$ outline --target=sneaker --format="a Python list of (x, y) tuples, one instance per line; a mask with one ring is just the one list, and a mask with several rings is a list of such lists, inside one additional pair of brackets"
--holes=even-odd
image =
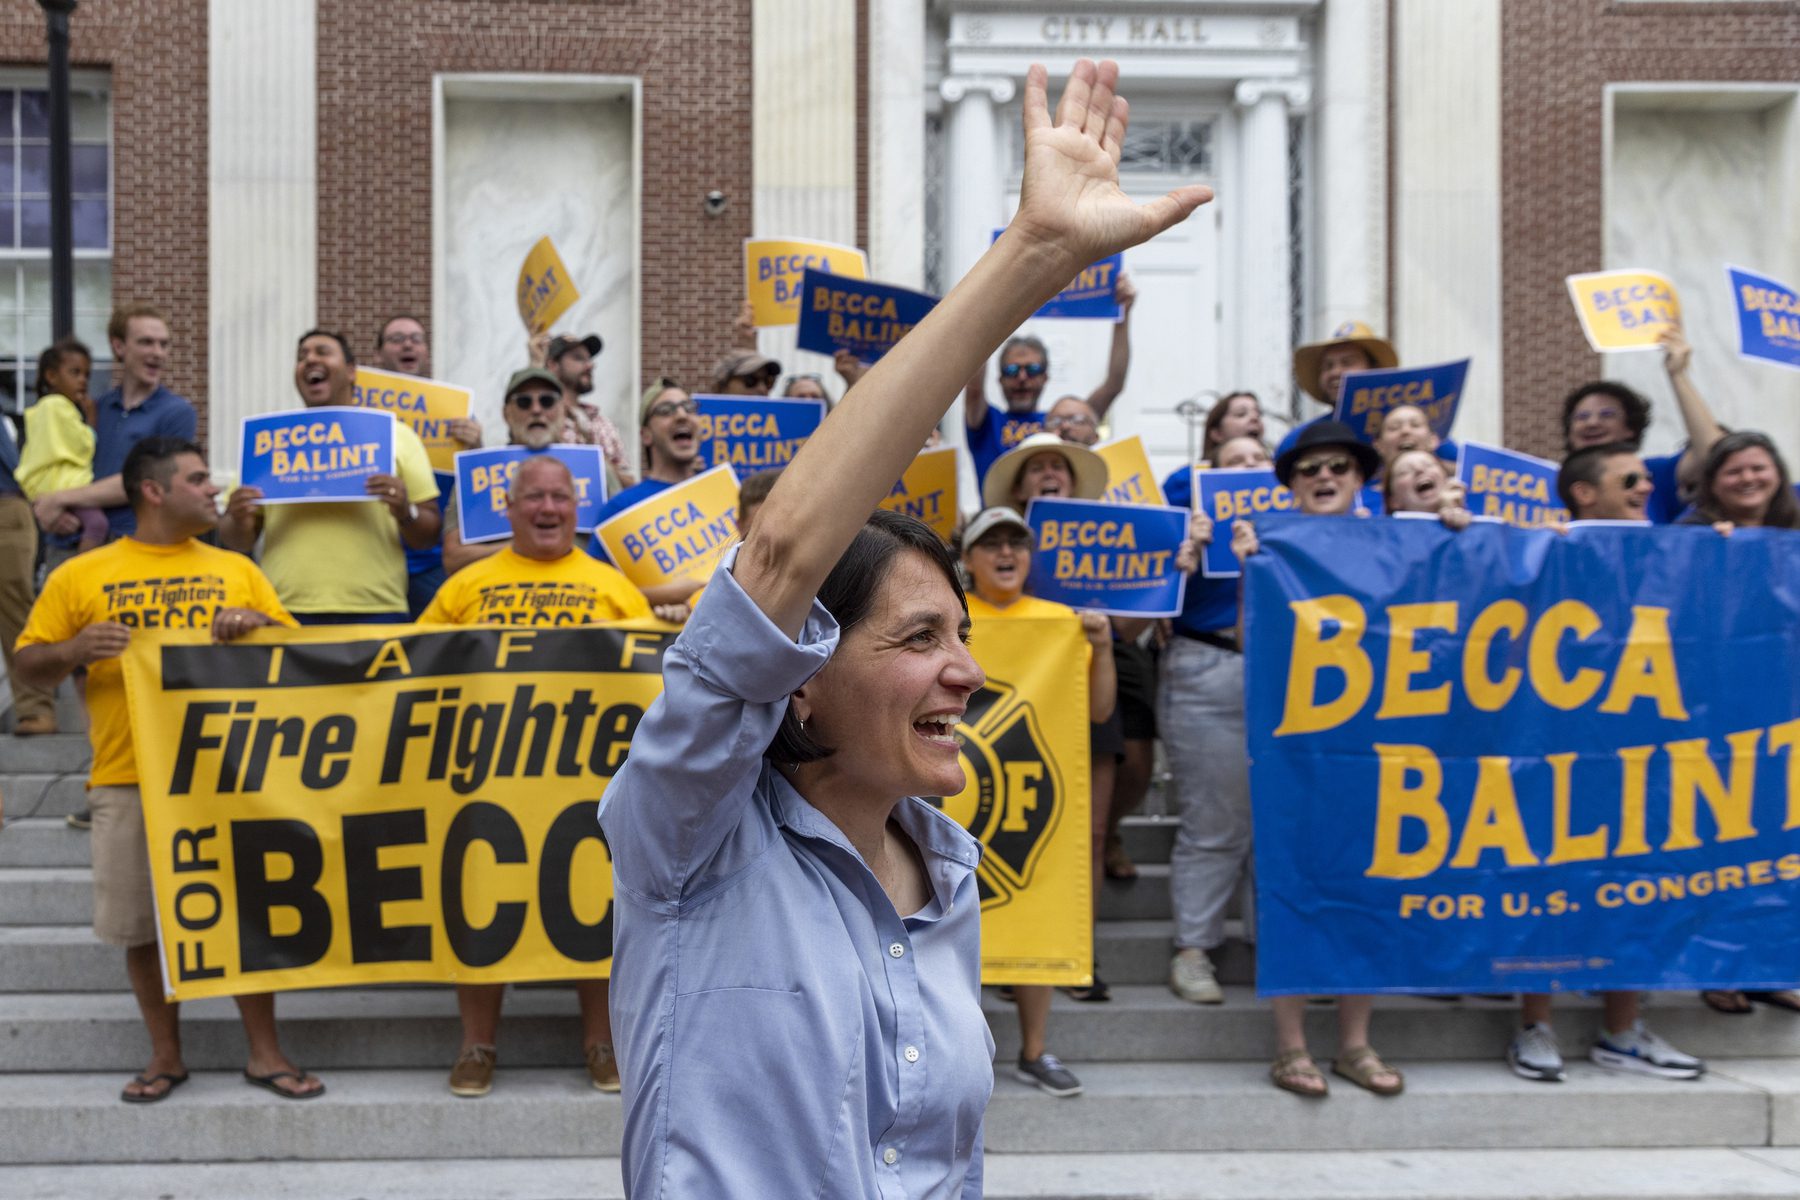
[(1080, 1094), (1083, 1089), (1079, 1080), (1052, 1054), (1046, 1053), (1033, 1061), (1020, 1057), (1014, 1075), (1022, 1082), (1033, 1084), (1050, 1095), (1061, 1098), (1071, 1097)]
[(66, 814), (66, 822), (69, 827), (79, 830), (90, 830), (92, 825), (92, 819), (90, 810), (84, 809), (77, 813)]
[(455, 1096), (471, 1098), (485, 1096), (491, 1091), (493, 1074), (496, 1060), (495, 1048), (491, 1046), (475, 1045), (462, 1053), (453, 1066), (449, 1079), (449, 1089)]
[(1609, 1069), (1647, 1074), (1663, 1078), (1681, 1080), (1699, 1078), (1706, 1070), (1704, 1062), (1678, 1050), (1646, 1028), (1641, 1020), (1622, 1033), (1612, 1033), (1602, 1030), (1590, 1051), (1590, 1059), (1596, 1064)]
[(1189, 1002), (1201, 1004), (1218, 1004), (1223, 1002), (1223, 993), (1216, 979), (1213, 965), (1205, 952), (1195, 948), (1182, 948), (1172, 958), (1168, 985), (1177, 996)]
[(597, 1043), (587, 1051), (587, 1065), (593, 1087), (605, 1093), (617, 1093), (621, 1091), (621, 1083), (613, 1047), (606, 1043)]
[(1550, 1024), (1539, 1022), (1523, 1028), (1514, 1036), (1506, 1051), (1506, 1061), (1514, 1073), (1524, 1079), (1546, 1082), (1562, 1082), (1566, 1080), (1564, 1062)]

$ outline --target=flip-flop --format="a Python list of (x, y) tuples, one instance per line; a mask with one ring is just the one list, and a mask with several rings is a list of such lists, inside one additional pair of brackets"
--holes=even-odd
[(143, 1075), (136, 1076), (132, 1081), (143, 1087), (151, 1087), (162, 1081), (168, 1081), (168, 1087), (161, 1091), (153, 1094), (135, 1093), (123, 1089), (120, 1097), (123, 1102), (135, 1104), (149, 1104), (159, 1102), (166, 1098), (175, 1088), (188, 1081), (190, 1075), (184, 1071), (178, 1075), (173, 1073), (162, 1073), (147, 1077)]
[(1794, 1012), (1800, 1012), (1800, 998), (1796, 998), (1796, 993), (1792, 990), (1767, 991), (1761, 990), (1746, 990), (1742, 994), (1747, 1000)]
[(1704, 1003), (1713, 1010), (1724, 1015), (1749, 1015), (1753, 1009), (1748, 993), (1729, 989), (1704, 990), (1699, 994)]
[(299, 1101), (314, 1099), (324, 1094), (325, 1088), (323, 1083), (314, 1091), (299, 1093), (289, 1091), (278, 1086), (278, 1081), (284, 1079), (292, 1079), (298, 1083), (305, 1081), (306, 1075), (303, 1071), (279, 1071), (263, 1076), (255, 1076), (246, 1068), (243, 1073), (243, 1077), (248, 1083), (262, 1088), (284, 1099)]

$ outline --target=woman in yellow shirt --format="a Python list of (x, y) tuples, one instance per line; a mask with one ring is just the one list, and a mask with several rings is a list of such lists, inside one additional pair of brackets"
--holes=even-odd
[[(40, 353), (38, 360), (37, 401), (24, 412), (25, 431), (15, 477), (27, 498), (34, 501), (43, 494), (88, 486), (93, 482), (92, 465), (96, 441), (93, 405), (87, 390), (93, 356), (82, 342), (65, 338)], [(81, 523), (78, 553), (105, 543), (108, 528), (104, 510), (92, 507), (70, 509)]]
[[(1030, 528), (1013, 509), (998, 507), (984, 510), (972, 520), (963, 535), (962, 565), (969, 582), (966, 605), (974, 627), (972, 639), (979, 659), (979, 631), (984, 622), (1014, 618), (1074, 618), (1078, 615), (1068, 606), (1025, 595), (1034, 541)], [(1046, 986), (1017, 986), (1012, 990), (1021, 1028), (1021, 1051), (1014, 1075), (1056, 1097), (1075, 1096), (1083, 1090), (1078, 1078), (1044, 1047), (1053, 988)], [(1117, 698), (1111, 625), (1103, 614), (1085, 611), (1078, 616), (1089, 644), (1089, 721), (1098, 724), (1110, 718)]]

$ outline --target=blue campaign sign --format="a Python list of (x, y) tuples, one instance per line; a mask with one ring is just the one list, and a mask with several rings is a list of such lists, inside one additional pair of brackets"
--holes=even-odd
[[(1258, 985), (1263, 994), (1785, 988), (1800, 981), (1800, 534), (1785, 530), (1593, 525), (1561, 534), (1481, 522), (1456, 533), (1436, 522), (1293, 516), (1258, 522), (1261, 550), (1245, 567), (1246, 705), (1259, 892)], [(1722, 600), (1719, 580), (1739, 581)]]
[(703, 468), (730, 464), (741, 479), (762, 469), (784, 467), (824, 419), (826, 408), (822, 400), (709, 395), (694, 395), (698, 411), (698, 455)]
[(1475, 516), (1491, 517), (1516, 528), (1538, 528), (1552, 522), (1567, 523), (1571, 516), (1559, 499), (1556, 487), (1559, 464), (1507, 449), (1466, 442), (1461, 444), (1456, 475), (1466, 488), (1465, 505)]
[(1419, 407), (1439, 439), (1448, 439), (1463, 392), (1470, 362), (1468, 358), (1433, 365), (1352, 372), (1344, 377), (1332, 417), (1348, 425), (1359, 439), (1372, 444), (1380, 433), (1383, 420), (1392, 409), (1403, 406)]
[[(1083, 271), (1069, 284), (1033, 313), (1033, 319), (1096, 319), (1117, 323), (1121, 318), (1121, 309), (1115, 298), (1118, 280), (1123, 270), (1123, 254), (1115, 253), (1097, 261)], [(990, 241), (998, 240), (1004, 228), (993, 230)]]
[(539, 451), (513, 446), (459, 452), (455, 457), (456, 479), (455, 497), (460, 538), (468, 544), (511, 538), (511, 528), (506, 514), (508, 486), (524, 459), (543, 453), (562, 460), (569, 468), (577, 490), (577, 531), (588, 532), (594, 530), (599, 512), (607, 498), (605, 468), (601, 448), (590, 445), (556, 444)]
[(830, 355), (846, 349), (864, 363), (875, 363), (936, 305), (937, 297), (898, 287), (821, 272), (809, 267), (804, 271), (797, 347)]
[(1191, 494), (1195, 497), (1195, 511), (1206, 513), (1213, 522), (1212, 536), (1202, 555), (1201, 570), (1203, 578), (1237, 578), (1241, 573), (1239, 561), (1230, 548), (1234, 521), (1241, 516), (1258, 520), (1266, 514), (1290, 511), (1295, 504), (1291, 493), (1277, 481), (1272, 468), (1208, 469), (1194, 468)]
[(260, 489), (264, 503), (374, 501), (365, 485), (369, 476), (394, 473), (394, 415), (389, 412), (350, 407), (316, 407), (244, 418), (240, 462), (240, 483)]
[(1800, 370), (1800, 292), (1774, 279), (1729, 265), (1727, 269), (1739, 323), (1739, 352), (1741, 356)]
[(1072, 607), (1131, 617), (1166, 617), (1180, 613), (1187, 576), (1173, 563), (1187, 531), (1188, 511), (1181, 508), (1042, 498), (1030, 502), (1025, 516), (1037, 539), (1028, 584), (1032, 595)]

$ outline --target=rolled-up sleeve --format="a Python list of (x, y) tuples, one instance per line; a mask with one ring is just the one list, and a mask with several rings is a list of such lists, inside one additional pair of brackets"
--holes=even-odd
[(822, 668), (836, 648), (839, 630), (835, 620), (816, 600), (797, 641), (787, 638), (756, 605), (731, 574), (737, 551), (733, 549), (713, 576), (700, 605), (663, 658), (663, 693), (652, 703), (634, 734), (629, 756), (604, 793), (599, 811), (619, 883), (644, 897), (677, 900), (698, 868), (709, 862), (741, 819), (752, 799), (766, 750), (786, 711), (788, 697)]

